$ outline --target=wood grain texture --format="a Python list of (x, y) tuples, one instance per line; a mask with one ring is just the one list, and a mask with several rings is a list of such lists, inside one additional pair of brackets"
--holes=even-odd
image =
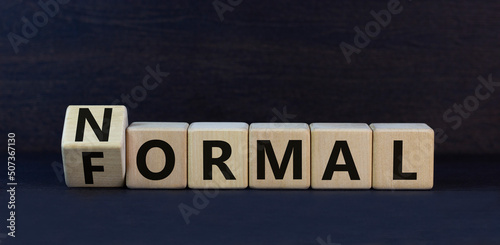
[[(373, 189), (432, 189), (434, 181), (434, 132), (428, 125), (420, 123), (375, 123), (370, 125), (373, 131)], [(397, 153), (396, 141), (401, 141), (402, 152)], [(402, 162), (402, 167), (394, 168), (396, 160)], [(412, 179), (406, 176), (402, 176), (412, 174), (416, 176)], [(400, 174), (395, 174), (396, 170)]]
[(26, 142), (22, 149), (27, 152), (58, 152), (66, 106), (73, 104), (108, 104), (130, 93), (148, 73), (144, 68), (159, 65), (161, 70), (170, 73), (154, 90), (147, 90), (147, 97), (131, 106), (127, 105), (131, 121), (219, 121), (268, 122), (275, 118), (280, 121), (273, 109), (283, 112), (284, 107), (296, 117), (284, 119), (294, 122), (424, 122), (433, 128), (443, 128), (447, 139), (436, 147), (436, 153), (499, 154), (500, 94), (499, 87), (455, 130), (450, 127), (455, 124), (443, 121), (443, 114), (456, 103), (462, 103), (467, 96), (473, 95), (478, 82), (477, 77), (492, 73), (494, 82), (499, 81), (500, 55), (497, 32), (500, 28), (500, 3), (495, 1), (480, 2), (463, 0), (445, 2), (429, 0), (415, 1), (401, 1), (403, 12), (393, 16), (390, 23), (348, 64), (339, 47), (340, 42), (353, 43), (355, 26), (363, 26), (374, 19), (369, 12), (385, 9), (388, 1), (297, 1), (244, 1), (233, 10), (224, 14), (225, 20), (221, 22), (211, 2), (177, 0), (169, 1), (152, 0), (146, 1), (90, 0), (85, 2), (73, 1), (61, 6), (60, 11), (26, 44), (21, 45), (19, 53), (14, 53), (6, 35), (10, 32), (21, 34), (23, 15), (28, 18), (41, 9), (35, 1), (17, 1), (0, 7), (1, 28), (3, 36), (0, 40), (0, 132), (15, 132), (19, 141)]
[[(187, 134), (188, 124), (180, 122), (133, 122), (127, 129), (127, 162), (126, 185), (130, 188), (151, 188), (174, 189), (186, 188), (187, 184)], [(173, 153), (173, 167), (167, 177), (153, 180), (147, 178), (139, 171), (137, 163), (137, 158), (139, 150), (145, 143), (159, 140), (167, 143)], [(167, 155), (158, 145), (150, 149), (147, 153), (145, 158), (146, 165), (150, 172), (155, 173), (159, 173), (167, 169)]]
[[(277, 189), (306, 189), (310, 187), (310, 130), (309, 125), (302, 123), (251, 123), (249, 131), (249, 187), (254, 188)], [(258, 144), (258, 141), (268, 141), (270, 144), (266, 146)], [(293, 145), (292, 141), (299, 142), (301, 145)], [(271, 166), (271, 156), (274, 162), (274, 167)], [(258, 171), (263, 171), (263, 175), (259, 176)], [(285, 173), (281, 175), (276, 175), (280, 171)], [(263, 155), (259, 160), (259, 154)], [(294, 174), (297, 170), (298, 174)]]
[[(65, 180), (68, 187), (120, 187), (124, 185), (126, 169), (126, 141), (125, 131), (128, 125), (127, 110), (125, 106), (68, 106), (66, 113), (61, 145)], [(77, 125), (80, 108), (88, 108), (100, 128), (103, 129), (107, 120), (103, 120), (105, 108), (112, 108), (111, 118), (109, 122), (109, 138), (105, 141), (100, 141), (86, 120), (85, 124), (82, 141), (76, 141)], [(92, 171), (92, 177), (93, 183), (89, 183), (85, 178), (83, 157), (90, 157), (90, 162), (93, 167), (101, 168), (102, 171)], [(91, 157), (90, 152), (98, 153)]]
[[(361, 123), (313, 123), (310, 125), (311, 131), (311, 187), (315, 189), (370, 189), (372, 185), (372, 130), (367, 124)], [(348, 171), (344, 169), (337, 171), (325, 179), (322, 178), (326, 172), (327, 166), (332, 165), (346, 166), (346, 155), (349, 155), (348, 162), (354, 166), (354, 171), (350, 170)], [(345, 142), (345, 146), (338, 144), (338, 142)], [(337, 146), (338, 152), (334, 153), (335, 146)], [(337, 158), (337, 162), (332, 160)]]
[[(201, 188), (240, 189), (248, 187), (248, 124), (237, 122), (196, 122), (189, 125), (188, 136), (188, 186), (191, 188)], [(213, 164), (205, 165), (205, 161), (212, 161), (209, 159), (224, 159), (218, 162), (222, 165)], [(229, 148), (224, 148), (218, 144), (209, 147), (205, 142), (215, 142), (226, 144)], [(206, 171), (204, 165), (212, 173), (205, 176), (204, 171)], [(204, 150), (208, 150), (209, 156), (204, 156)], [(223, 166), (228, 167), (228, 170), (220, 168)], [(232, 180), (228, 175), (232, 175)]]

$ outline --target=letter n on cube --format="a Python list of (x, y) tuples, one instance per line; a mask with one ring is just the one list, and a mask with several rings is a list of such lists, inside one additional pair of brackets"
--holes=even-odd
[(61, 145), (66, 186), (71, 187), (120, 187), (124, 185), (126, 168), (125, 160), (125, 131), (128, 125), (127, 110), (125, 106), (68, 106), (66, 113)]

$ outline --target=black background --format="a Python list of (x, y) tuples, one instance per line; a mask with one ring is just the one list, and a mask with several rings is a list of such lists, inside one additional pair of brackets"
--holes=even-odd
[(498, 82), (500, 7), (496, 1), (452, 1), (401, 1), (402, 12), (392, 16), (391, 21), (359, 54), (354, 54), (349, 65), (339, 46), (342, 41), (354, 45), (355, 25), (362, 28), (374, 19), (369, 12), (387, 9), (387, 1), (243, 1), (232, 10), (225, 12), (221, 21), (211, 1), (72, 1), (60, 6), (59, 13), (50, 19), (27, 44), (19, 44), (17, 55), (7, 37), (9, 33), (22, 34), (23, 16), (31, 20), (34, 14), (42, 9), (34, 1), (4, 1), (1, 14), (3, 29), (0, 45), (0, 90), (1, 130), (16, 132), (20, 141), (26, 142), (22, 150), (33, 152), (58, 152), (66, 106), (74, 104), (110, 104), (142, 84), (143, 77), (148, 74), (145, 68), (159, 66), (162, 71), (170, 74), (134, 108), (129, 106), (129, 121), (226, 121), (267, 122), (275, 118), (280, 121), (273, 109), (295, 115), (287, 120), (301, 122), (425, 122), (435, 129), (442, 128), (448, 138), (436, 148), (437, 154), (499, 154), (500, 91), (493, 92), (490, 98), (479, 103), (479, 107), (454, 131), (442, 115), (455, 104), (463, 104), (465, 98), (472, 95), (479, 84), (477, 77), (492, 74), (493, 81)]
[[(363, 29), (373, 18), (370, 12), (387, 9), (387, 1), (243, 1), (219, 17), (212, 1), (72, 1), (60, 5), (59, 11), (15, 52), (8, 38), (10, 32), (22, 36), (23, 16), (30, 20), (42, 9), (36, 1), (6, 0), (0, 6), (1, 35), (0, 44), (0, 133), (16, 132), (18, 167), (18, 239), (0, 238), (0, 242), (28, 244), (52, 243), (77, 244), (209, 243), (258, 244), (318, 244), (316, 237), (342, 244), (363, 243), (499, 243), (500, 215), (498, 210), (500, 185), (498, 181), (500, 144), (500, 86), (454, 129), (443, 117), (446, 111), (475, 93), (479, 75), (499, 82), (500, 3), (496, 1), (401, 1), (402, 12), (392, 16), (390, 23), (348, 63), (339, 46), (343, 42), (353, 45), (356, 25)], [(423, 122), (442, 133), (436, 139), (436, 188), (427, 192), (327, 191), (223, 191), (187, 226), (178, 210), (179, 203), (193, 204), (194, 190), (168, 191), (146, 191), (66, 188), (62, 182), (60, 144), (65, 110), (68, 105), (110, 104), (141, 85), (148, 66), (170, 73), (157, 87), (147, 92), (147, 96), (135, 106), (129, 106), (129, 121), (243, 121), (248, 123), (278, 121), (311, 122)]]

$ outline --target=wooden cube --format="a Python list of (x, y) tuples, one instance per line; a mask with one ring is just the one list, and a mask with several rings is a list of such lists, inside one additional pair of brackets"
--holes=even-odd
[(434, 132), (428, 125), (421, 123), (375, 123), (370, 125), (373, 131), (373, 188), (378, 189), (431, 189), (433, 186), (434, 156)]
[(126, 168), (125, 161), (125, 131), (128, 125), (127, 110), (125, 106), (70, 106), (67, 108), (61, 144), (65, 181), (68, 187), (120, 187), (124, 185)]
[(314, 123), (310, 125), (311, 131), (311, 187), (315, 189), (370, 189), (372, 185), (372, 130), (367, 124), (361, 123)]
[(191, 124), (188, 130), (188, 186), (191, 188), (244, 188), (248, 187), (248, 124), (237, 122), (199, 122)]
[(130, 188), (159, 188), (172, 189), (185, 188), (187, 185), (187, 132), (189, 124), (181, 122), (133, 122), (127, 129), (127, 162), (126, 185)]
[(304, 123), (252, 123), (250, 126), (249, 139), (249, 184), (251, 188), (278, 188), (305, 189), (310, 187), (310, 129), (308, 125)]

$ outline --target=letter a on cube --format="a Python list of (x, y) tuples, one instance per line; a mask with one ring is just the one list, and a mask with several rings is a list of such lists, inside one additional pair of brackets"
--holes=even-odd
[(310, 125), (311, 131), (311, 187), (314, 189), (370, 189), (372, 185), (372, 130), (366, 123), (314, 123)]
[(68, 106), (66, 113), (61, 145), (62, 151), (63, 165), (66, 185), (69, 187), (120, 187), (124, 185), (126, 169), (125, 161), (126, 156), (125, 139), (125, 131), (128, 125), (127, 110), (125, 106)]

